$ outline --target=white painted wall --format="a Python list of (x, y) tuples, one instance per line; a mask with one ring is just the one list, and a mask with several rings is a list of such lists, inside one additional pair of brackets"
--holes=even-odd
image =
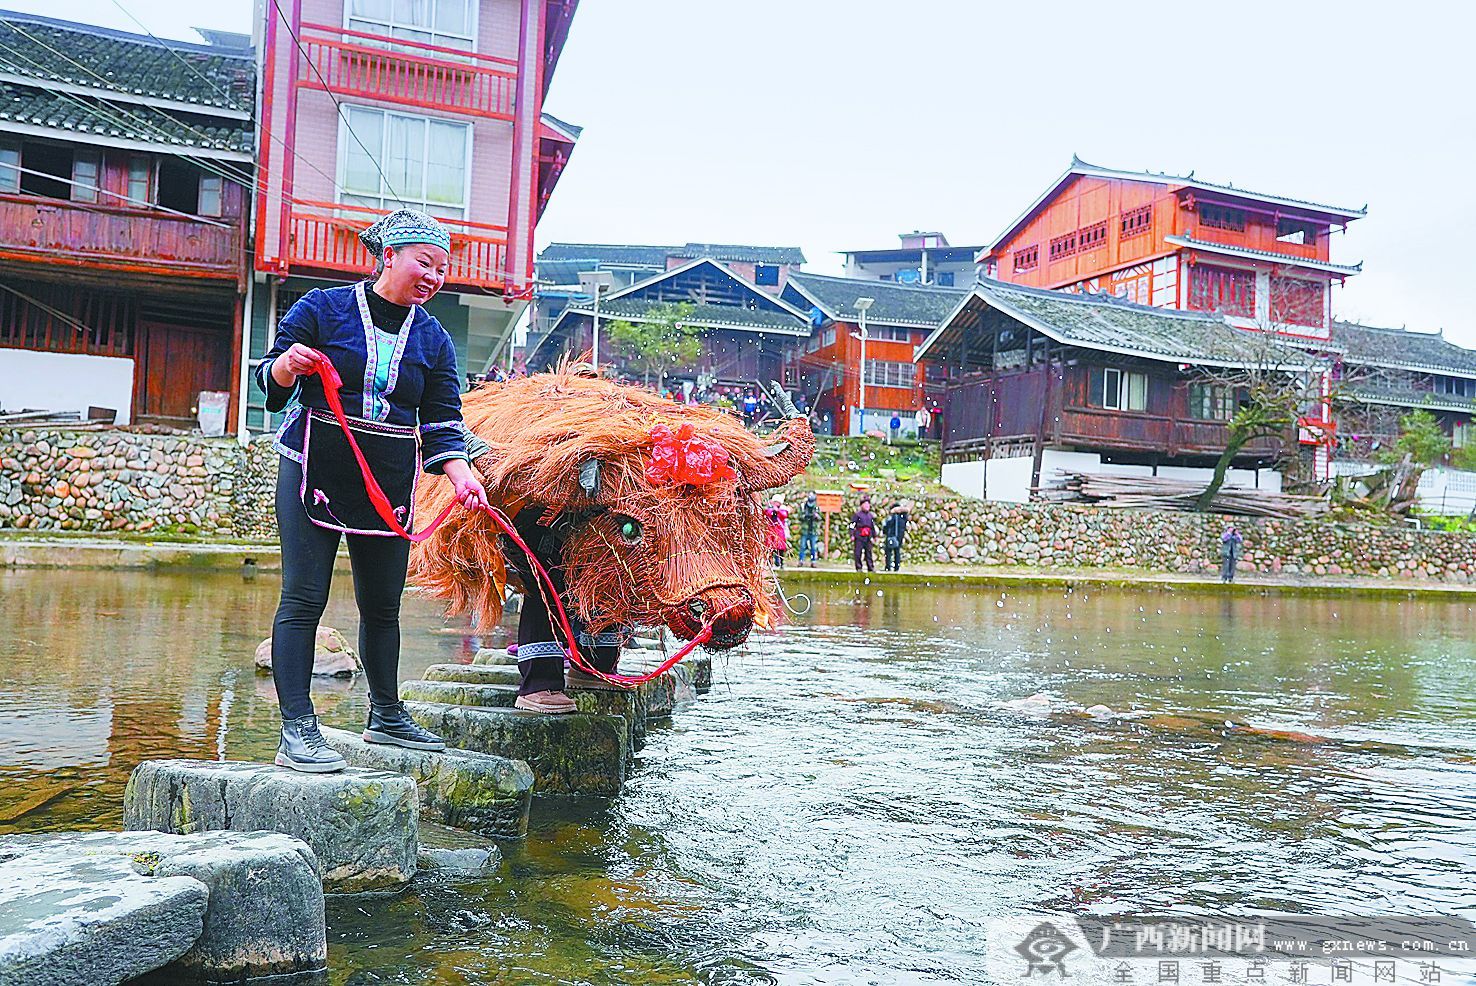
[[(1033, 461), (1030, 455), (943, 465), (941, 480), (944, 485), (964, 495), (1002, 502), (1027, 502), (1030, 498), (1030, 483)], [(1147, 465), (1103, 463), (1099, 454), (1046, 449), (1042, 454), (1040, 485), (1046, 487), (1060, 483), (1059, 471), (1083, 472), (1130, 476), (1154, 476), (1207, 483), (1213, 474), (1213, 469), (1163, 466), (1156, 469)], [(1227, 471), (1226, 485), (1277, 492), (1282, 490), (1282, 475), (1271, 469), (1255, 470), (1232, 469)], [(1476, 473), (1472, 475), (1473, 495), (1476, 495)]]
[[(991, 459), (987, 463), (987, 499), (998, 502), (1024, 503), (1030, 501), (1030, 491), (1033, 457), (1029, 456)], [(1042, 461), (1042, 476), (1047, 475), (1044, 455)]]
[(982, 460), (942, 464), (940, 480), (943, 485), (962, 495), (983, 500), (986, 463)]
[(128, 424), (134, 386), (134, 361), (126, 358), (40, 352), (22, 349), (0, 348), (0, 411), (18, 411), (26, 408), (55, 411), (76, 411), (85, 419), (89, 405), (117, 410), (117, 424)]

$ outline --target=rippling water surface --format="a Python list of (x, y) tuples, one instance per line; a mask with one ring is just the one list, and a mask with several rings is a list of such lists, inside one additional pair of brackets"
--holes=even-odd
[[(983, 927), (992, 917), (1021, 911), (1144, 912), (1469, 913), (1476, 904), (1476, 664), (1471, 649), (1472, 610), (1466, 602), (1234, 598), (1158, 593), (846, 588), (819, 589), (813, 611), (783, 632), (719, 660), (712, 693), (650, 736), (624, 794), (610, 803), (538, 804), (527, 845), (509, 847), (502, 873), (481, 883), (425, 883), (394, 899), (336, 898), (330, 905), (332, 983), (980, 983)], [(0, 571), (0, 832), (118, 828), (126, 775), (142, 759), (170, 756), (266, 760), (274, 751), (277, 713), (269, 678), (253, 673), (252, 650), (268, 632), (277, 586), (271, 578)], [(402, 677), (504, 639), (471, 637), (446, 624), (430, 601), (407, 599)], [(331, 723), (354, 726), (365, 712), (361, 684), (316, 683), (319, 712)], [(325, 622), (351, 630), (356, 620), (343, 576)]]

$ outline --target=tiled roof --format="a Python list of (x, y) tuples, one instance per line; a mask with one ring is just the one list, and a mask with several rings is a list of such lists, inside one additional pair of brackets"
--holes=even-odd
[(1347, 387), (1345, 392), (1353, 400), (1369, 404), (1379, 404), (1403, 407), (1476, 413), (1476, 399), (1423, 391), (1355, 385)]
[(771, 265), (802, 265), (807, 261), (799, 247), (780, 247), (731, 244), (713, 244), (690, 242), (681, 247), (673, 249), (671, 256), (682, 259), (709, 258), (725, 262), (744, 262)]
[(989, 307), (1027, 324), (1063, 344), (1171, 362), (1184, 362), (1235, 367), (1306, 366), (1312, 360), (1307, 354), (1268, 335), (1235, 328), (1216, 315), (1144, 306), (1104, 295), (1090, 295), (1043, 290), (981, 278), (966, 301), (918, 348), (917, 357), (939, 359), (949, 350), (959, 348), (961, 334)]
[(252, 151), (252, 125), (250, 121), (219, 117), (205, 117), (178, 112), (165, 113), (139, 103), (119, 104), (82, 96), (69, 96), (8, 82), (0, 82), (0, 120), (104, 138), (124, 139), (179, 148), (195, 148), (229, 152), (248, 159)]
[[(686, 321), (693, 324), (804, 336), (809, 334), (810, 326), (804, 321), (779, 311), (722, 305), (699, 304), (694, 306)], [(625, 297), (601, 301), (600, 311), (601, 319), (614, 318), (641, 319), (653, 308), (666, 303), (641, 298)], [(586, 307), (572, 306), (566, 311), (589, 316), (592, 310)]]
[(799, 247), (780, 247), (690, 242), (684, 245), (655, 245), (552, 243), (539, 255), (539, 260), (597, 260), (607, 264), (652, 266), (664, 268), (669, 258), (684, 260), (708, 258), (724, 262), (743, 262), (778, 265), (801, 265), (806, 261)]
[(224, 109), (251, 114), (254, 98), (254, 64), (250, 49), (156, 41), (152, 38), (90, 26), (0, 11), (0, 72), (45, 82), (62, 83), (89, 89), (110, 90), (136, 98), (159, 99), (199, 105), (203, 110)]
[(579, 283), (579, 274), (594, 267), (596, 261), (580, 259), (562, 260), (540, 259), (535, 264), (537, 281), (544, 284), (559, 285), (571, 285)]
[(808, 298), (807, 304), (816, 304), (833, 320), (853, 322), (860, 318), (853, 306), (859, 297), (871, 297), (875, 301), (867, 313), (869, 322), (931, 328), (938, 326), (968, 293), (967, 289), (914, 285), (792, 272), (786, 282)]
[(1313, 258), (1307, 258), (1202, 240), (1189, 236), (1168, 235), (1164, 237), (1164, 242), (1212, 253), (1234, 256), (1280, 264), (1299, 266), (1345, 276), (1361, 273), (1361, 264), (1351, 265), (1341, 265)]
[(563, 260), (598, 261), (606, 264), (646, 266), (656, 268), (665, 268), (668, 257), (677, 247), (609, 244), (566, 243), (551, 243), (538, 255), (538, 261)]
[(1350, 322), (1334, 321), (1332, 337), (1346, 348), (1345, 361), (1352, 364), (1392, 367), (1476, 377), (1476, 351), (1452, 344), (1437, 334), (1368, 326)]

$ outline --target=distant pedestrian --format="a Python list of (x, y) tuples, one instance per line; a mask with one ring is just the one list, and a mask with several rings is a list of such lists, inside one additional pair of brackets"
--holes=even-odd
[(873, 541), (876, 535), (876, 521), (871, 509), (871, 501), (868, 497), (862, 499), (858, 510), (853, 517), (852, 528), (854, 548), (853, 552), (855, 568), (858, 572), (862, 570), (863, 559), (867, 571), (874, 572), (874, 564)]
[(741, 404), (742, 415), (745, 426), (751, 427), (754, 423), (759, 407), (759, 403), (755, 394), (751, 390), (743, 396)]
[(800, 509), (800, 529), (799, 562), (802, 566), (808, 554), (812, 568), (816, 567), (817, 555), (817, 537), (821, 518), (816, 492), (810, 491)]
[(783, 569), (788, 545), (788, 525), (789, 509), (785, 506), (783, 494), (775, 494), (765, 512), (768, 525), (766, 532), (766, 546), (770, 549), (772, 563), (775, 569)]
[(888, 444), (895, 442), (900, 436), (902, 422), (899, 413), (894, 411), (889, 421)]
[(1238, 562), (1242, 554), (1243, 537), (1232, 524), (1224, 533), (1221, 540), (1221, 556), (1222, 560), (1221, 579), (1223, 583), (1230, 583), (1234, 581)]
[(904, 543), (907, 523), (909, 515), (905, 506), (899, 501), (893, 503), (882, 527), (884, 539), (884, 571), (899, 571), (902, 547)]
[(926, 406), (919, 407), (914, 416), (914, 422), (918, 438), (921, 439), (928, 437), (928, 430), (931, 424), (931, 415)]

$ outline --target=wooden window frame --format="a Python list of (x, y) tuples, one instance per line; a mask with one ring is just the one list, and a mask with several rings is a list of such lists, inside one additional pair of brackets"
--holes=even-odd
[(1238, 232), (1244, 232), (1247, 227), (1247, 215), (1246, 210), (1210, 202), (1202, 202), (1199, 206), (1199, 219), (1201, 226)]
[[(124, 178), (127, 198), (124, 202), (128, 207), (142, 209), (151, 207), (155, 204), (157, 197), (157, 159), (144, 154), (133, 154), (128, 157), (124, 171)], [(139, 162), (147, 164), (146, 193), (141, 197), (134, 194), (134, 165)]]
[[(103, 171), (103, 156), (101, 150), (86, 148), (76, 148), (73, 153), (72, 184), (70, 188), (72, 202), (96, 203), (100, 200)], [(90, 185), (86, 184), (79, 172), (79, 165), (88, 161), (94, 167)]]
[(1150, 204), (1126, 211), (1121, 214), (1119, 239), (1126, 239), (1145, 234), (1152, 228), (1152, 205)]
[[(218, 218), (224, 215), (225, 182), (222, 177), (213, 175), (203, 174), (199, 176), (199, 188), (197, 198), (198, 214), (205, 217), (213, 217)], [(214, 195), (216, 203), (213, 211), (206, 206), (206, 191), (208, 183), (214, 183), (215, 187)]]
[(21, 142), (13, 140), (0, 140), (0, 151), (12, 153), (15, 159), (13, 164), (0, 162), (0, 193), (19, 194), (23, 163)]
[(1017, 274), (1024, 273), (1036, 269), (1039, 265), (1039, 244), (1032, 244), (1031, 246), (1018, 249), (1013, 253), (1012, 262), (1013, 273)]
[(1071, 232), (1051, 239), (1049, 243), (1048, 262), (1056, 262), (1065, 259), (1077, 253), (1078, 231)]
[(1078, 232), (1077, 252), (1087, 252), (1107, 246), (1107, 223), (1106, 220), (1081, 228)]

